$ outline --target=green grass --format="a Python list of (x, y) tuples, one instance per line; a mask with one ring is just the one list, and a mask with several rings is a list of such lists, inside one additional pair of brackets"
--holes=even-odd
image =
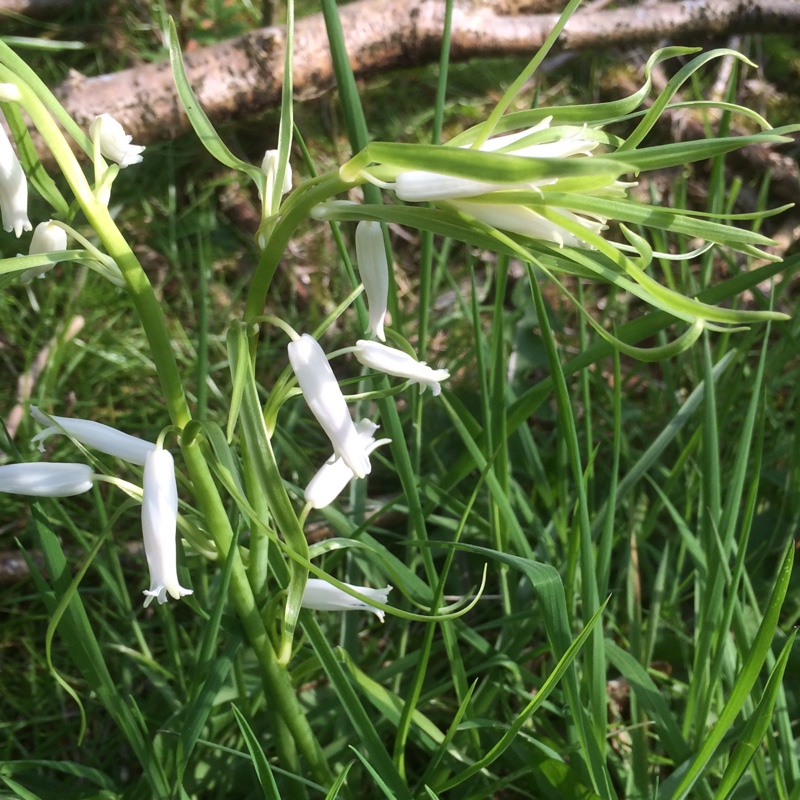
[[(223, 194), (259, 216), (256, 193), (190, 138), (148, 148), (144, 162), (121, 173), (112, 193), (118, 223), (143, 263), (166, 317), (171, 346), (192, 413), (206, 428), (183, 432), (202, 441), (243, 559), (203, 557), (223, 520), (188, 484), (194, 466), (176, 454), (187, 539), (179, 568), (194, 596), (144, 611), (139, 600), (147, 582), (137, 504), (107, 483), (80, 497), (33, 502), (0, 493), (3, 546), (29, 556), (33, 576), (1, 587), (0, 797), (43, 798), (495, 798), (799, 798), (797, 656), (792, 647), (800, 606), (792, 557), (800, 510), (797, 428), (800, 324), (795, 318), (726, 333), (706, 330), (691, 349), (649, 364), (613, 350), (541, 272), (505, 250), (501, 255), (409, 228), (389, 232), (395, 265), (392, 327), (453, 375), (439, 398), (362, 374), (351, 359), (333, 362), (347, 392), (378, 390), (359, 405), (394, 442), (374, 455), (371, 478), (305, 521), (312, 563), (344, 582), (394, 587), (384, 625), (369, 614), (301, 611), (286, 684), (265, 682), (264, 650), (251, 646), (262, 617), (277, 640), (285, 584), (304, 569), (285, 562), (269, 535), (278, 528), (290, 544), (291, 516), (309, 479), (331, 448), (298, 396), (281, 407), (270, 445), (258, 406), (277, 402), (287, 362), (285, 335), (264, 325), (251, 363), (241, 319), (260, 253)], [(51, 344), (30, 400), (55, 412), (102, 421), (153, 441), (169, 421), (149, 347), (127, 294), (83, 268), (64, 263), (44, 279), (0, 292), (0, 353), (5, 373), (2, 415), (14, 406), (16, 381)], [(452, 66), (446, 92), (433, 69), (419, 71), (413, 89), (394, 103), (396, 82), (379, 80), (360, 95), (340, 75), (341, 108), (329, 98), (296, 110), (296, 121), (316, 170), (325, 173), (360, 148), (365, 130), (376, 140), (428, 141), (441, 120), (445, 139), (487, 117), (499, 94), (488, 97), (479, 66)], [(313, 332), (352, 289), (352, 224), (305, 223), (292, 238), (268, 294), (266, 312)], [(771, 295), (754, 259), (718, 249), (689, 263), (654, 262), (650, 275), (671, 288), (728, 307), (791, 310), (798, 256), (789, 251)], [(53, 84), (64, 68), (123, 68), (130, 54), (157, 57), (169, 3), (142, 20), (141, 12), (119, 3), (118, 15), (139, 14), (140, 23), (122, 50), (111, 50), (91, 20), (79, 19), (50, 34), (87, 42), (87, 50), (22, 54)], [(683, 330), (620, 287), (562, 275), (561, 280), (606, 330), (646, 346), (667, 345)], [(248, 4), (188, 4), (178, 24), (185, 41), (239, 33), (256, 22)], [(670, 184), (670, 197), (693, 207), (698, 181), (709, 194), (702, 209), (727, 210), (732, 178), (717, 155), (710, 172), (687, 169)], [(601, 62), (588, 55), (541, 78), (542, 103), (589, 102), (569, 79), (602, 87)], [(315, 768), (287, 735), (279, 694), (293, 688), (326, 766)], [(264, 147), (276, 147), (279, 118), (264, 118), (271, 139), (255, 141), (254, 126), (221, 131), (231, 149), (259, 164)], [(339, 313), (322, 341), (329, 352), (362, 335), (356, 312)], [(11, 460), (35, 461), (34, 424), (26, 415), (13, 442), (2, 442)], [(430, 623), (412, 617), (450, 609), (455, 597), (472, 597), (486, 574), (483, 597), (463, 616)], [(244, 617), (234, 594), (243, 575), (259, 603), (255, 621)], [(48, 461), (80, 459), (74, 446), (63, 437), (48, 440)], [(99, 455), (96, 470), (140, 482), (137, 470)], [(225, 442), (235, 381), (244, 387), (230, 452)], [(777, 205), (755, 175), (744, 177), (759, 209)], [(691, 249), (687, 236), (656, 232), (654, 247)], [(493, 61), (493, 79), (507, 86), (522, 68)], [(295, 185), (310, 171), (294, 145)], [(69, 341), (62, 334), (74, 314), (84, 325)], [(704, 96), (701, 79), (684, 89), (686, 100)], [(5, 237), (4, 256), (25, 247)], [(784, 40), (775, 59), (792, 62)], [(284, 480), (264, 483), (274, 468)]]

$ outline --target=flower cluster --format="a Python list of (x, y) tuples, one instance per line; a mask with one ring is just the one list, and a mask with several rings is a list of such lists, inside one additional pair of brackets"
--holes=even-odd
[[(136, 465), (143, 466), (142, 507), (142, 524), (145, 553), (150, 572), (150, 588), (144, 592), (146, 607), (155, 597), (160, 604), (167, 602), (167, 594), (176, 599), (193, 592), (180, 585), (177, 574), (176, 538), (178, 503), (176, 479), (172, 455), (157, 444), (145, 441), (103, 424), (87, 420), (48, 415), (31, 405), (31, 413), (35, 420), (46, 427), (33, 438), (40, 450), (44, 449), (43, 442), (52, 435), (64, 434), (80, 444)], [(95, 473), (90, 466), (82, 463), (18, 463), (0, 466), (0, 491), (38, 497), (62, 497), (80, 494), (90, 490), (96, 480), (105, 477)]]
[[(365, 418), (355, 425), (348, 409), (346, 400), (323, 349), (310, 334), (294, 336), (288, 347), (289, 359), (306, 403), (332, 442), (334, 454), (316, 474), (305, 490), (305, 499), (311, 508), (323, 508), (334, 500), (354, 477), (363, 479), (371, 470), (369, 454), (390, 439), (375, 440), (374, 434), (378, 426)], [(389, 268), (380, 224), (363, 221), (358, 224), (355, 237), (357, 262), (367, 298), (369, 321), (367, 332), (385, 341), (385, 322), (388, 306)], [(362, 339), (346, 351), (353, 352), (360, 363), (375, 370), (419, 384), (423, 391), (428, 386), (435, 397), (441, 392), (440, 382), (450, 377), (447, 369), (434, 369), (405, 352), (378, 342)]]
[[(28, 217), (28, 185), (24, 169), (5, 130), (5, 119), (0, 112), (0, 213), (4, 230), (15, 233), (18, 238), (24, 231), (32, 231), (32, 225)], [(141, 162), (144, 147), (131, 144), (132, 137), (126, 134), (121, 124), (108, 114), (102, 114), (94, 119), (89, 128), (89, 132), (96, 151), (94, 160), (97, 168), (103, 157), (115, 162), (121, 168)], [(28, 254), (37, 255), (61, 252), (67, 250), (67, 232), (72, 230), (64, 223), (48, 220), (37, 225), (30, 244)], [(19, 101), (21, 97), (18, 89), (13, 84), (0, 84), (0, 99), (8, 101)], [(42, 275), (54, 266), (53, 262), (45, 266), (23, 271), (20, 279), (25, 282)], [(108, 205), (112, 173), (109, 178), (96, 189), (98, 196)], [(116, 278), (113, 267), (107, 277)], [(97, 169), (98, 176), (104, 174), (102, 170)]]
[[(504, 193), (516, 191), (535, 192), (541, 197), (543, 188), (548, 187), (550, 191), (560, 191), (559, 178), (541, 178), (514, 183), (496, 183), (418, 170), (400, 172), (394, 183), (384, 185), (393, 190), (398, 198), (406, 202), (444, 202), (451, 207), (495, 228), (563, 246), (586, 246), (585, 242), (578, 236), (519, 202), (503, 201)], [(595, 132), (585, 127), (550, 133), (552, 117), (547, 117), (531, 128), (489, 139), (477, 148), (479, 152), (504, 154), (527, 159), (563, 159), (592, 156), (600, 141), (591, 137)], [(554, 206), (552, 210), (592, 233), (598, 234), (605, 229), (606, 217), (598, 214), (579, 214)], [(605, 197), (623, 197), (625, 188), (632, 186), (610, 177), (590, 189), (583, 186), (582, 191)], [(541, 137), (562, 134), (563, 138), (540, 141)]]

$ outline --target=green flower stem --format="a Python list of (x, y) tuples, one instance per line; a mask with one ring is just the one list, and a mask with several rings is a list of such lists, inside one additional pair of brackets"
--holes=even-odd
[[(305, 713), (298, 699), (287, 669), (280, 666), (275, 650), (262, 620), (238, 547), (234, 546), (234, 535), (227, 514), (197, 440), (194, 436), (184, 434), (181, 442), (183, 456), (194, 486), (196, 500), (222, 557), (235, 559), (231, 569), (230, 596), (246, 635), (261, 667), (265, 692), (270, 703), (270, 709), (278, 714), (282, 724), (289, 732), (298, 750), (305, 759), (315, 778), (324, 785), (331, 785), (333, 778), (322, 750), (308, 723)], [(285, 741), (282, 750), (289, 750)], [(281, 735), (278, 743), (286, 737)]]
[[(287, 730), (318, 780), (330, 784), (332, 777), (321, 749), (312, 732), (297, 698), (287, 670), (280, 667), (273, 647), (262, 621), (237, 547), (233, 547), (233, 531), (206, 462), (194, 437), (184, 437), (181, 443), (184, 459), (195, 489), (195, 496), (220, 552), (235, 559), (232, 569), (230, 594), (250, 644), (256, 654), (263, 674), (266, 693), (281, 719), (277, 738), (282, 754), (291, 767), (296, 760), (295, 752), (286, 735)], [(22, 103), (59, 164), (89, 222), (100, 237), (108, 253), (119, 266), (145, 330), (172, 422), (183, 429), (191, 419), (163, 313), (146, 274), (103, 203), (99, 202), (64, 137), (47, 110), (35, 94), (24, 84), (19, 87), (22, 94)], [(13, 74), (0, 67), (0, 78), (13, 81)]]
[(245, 321), (250, 321), (263, 313), (267, 293), (281, 258), (298, 226), (310, 217), (311, 209), (316, 205), (351, 188), (353, 184), (343, 181), (337, 172), (322, 177), (307, 184), (307, 188), (299, 190), (287, 200), (284, 212), (275, 225), (262, 252), (248, 292), (244, 317)]
[(22, 97), (21, 103), (47, 144), (74, 193), (89, 222), (99, 236), (109, 255), (118, 264), (145, 332), (172, 422), (182, 428), (191, 418), (163, 312), (144, 270), (110, 215), (107, 207), (97, 199), (66, 139), (41, 100), (25, 83), (17, 82), (10, 70), (0, 67), (0, 79), (12, 81), (19, 87)]

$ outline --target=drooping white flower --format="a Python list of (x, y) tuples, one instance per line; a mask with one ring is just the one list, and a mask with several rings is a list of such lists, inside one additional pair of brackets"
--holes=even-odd
[[(364, 610), (375, 614), (382, 623), (384, 620), (385, 612), (353, 597), (324, 580), (309, 578), (307, 582), (301, 605), (305, 608), (314, 610), (335, 611)], [(389, 592), (394, 588), (390, 585), (383, 589), (375, 589), (347, 584), (345, 585), (371, 599), (386, 604)]]
[(8, 232), (13, 231), (18, 238), (23, 230), (29, 231), (32, 227), (27, 214), (28, 188), (25, 174), (3, 126), (4, 118), (0, 112), (0, 211), (4, 230)]
[(177, 574), (177, 552), (176, 535), (178, 500), (173, 456), (161, 447), (150, 450), (145, 460), (143, 477), (142, 526), (145, 552), (150, 574), (150, 588), (144, 591), (145, 596), (144, 607), (148, 606), (155, 597), (161, 605), (167, 601), (167, 593), (176, 600), (193, 592), (180, 586)]
[(288, 345), (289, 359), (304, 397), (310, 409), (332, 442), (335, 455), (341, 458), (357, 477), (362, 478), (369, 474), (371, 467), (365, 447), (354, 425), (343, 394), (323, 350), (316, 340), (308, 334), (304, 334)]
[[(517, 204), (483, 203), (478, 200), (452, 200), (450, 205), (481, 221), (498, 229), (520, 234), (532, 238), (555, 243), (560, 247), (567, 246), (585, 246), (583, 241), (576, 235), (557, 224), (545, 218), (528, 207)], [(605, 229), (605, 218), (593, 218), (582, 216), (561, 208), (553, 208), (554, 211), (580, 225), (590, 233), (599, 233)]]
[(65, 497), (84, 493), (93, 487), (93, 471), (90, 466), (78, 463), (43, 463), (19, 463), (0, 466), (0, 492), (41, 497)]
[(141, 155), (145, 147), (131, 144), (132, 136), (125, 133), (123, 126), (111, 115), (105, 113), (96, 117), (91, 124), (89, 130), (91, 138), (99, 141), (100, 151), (104, 157), (117, 163), (122, 168), (139, 163), (144, 159)]
[(387, 311), (389, 280), (389, 268), (380, 223), (371, 221), (362, 221), (357, 225), (355, 237), (356, 259), (368, 302), (369, 320), (367, 332), (385, 342), (384, 322)]
[[(503, 192), (511, 190), (534, 192), (543, 198), (542, 187), (551, 187), (551, 191), (559, 191), (560, 178), (546, 178), (517, 182), (490, 182), (420, 170), (409, 170), (398, 175), (394, 184), (385, 184), (386, 188), (392, 188), (400, 199), (409, 202), (445, 202), (449, 207), (457, 209), (494, 228), (554, 243), (560, 246), (589, 247), (581, 235), (545, 218), (532, 207), (517, 201), (502, 203)], [(584, 126), (570, 129), (566, 126), (550, 129), (551, 116), (529, 129), (489, 139), (479, 146), (477, 150), (522, 158), (548, 159), (589, 158), (599, 143), (600, 135)], [(548, 206), (551, 210), (575, 223), (591, 234), (598, 234), (605, 229), (606, 217), (599, 214), (580, 214), (555, 206)], [(606, 183), (579, 190), (600, 197), (624, 197), (624, 189), (632, 185), (609, 176)], [(575, 191), (574, 182), (564, 191)]]
[(427, 366), (426, 362), (418, 361), (403, 351), (375, 342), (364, 340), (358, 340), (354, 352), (356, 357), (361, 364), (393, 376), (404, 378), (414, 383), (419, 383), (423, 389), (429, 387), (435, 397), (441, 393), (440, 382), (449, 378), (449, 372), (445, 369), (435, 369)]
[(44, 451), (43, 442), (52, 435), (65, 434), (87, 446), (134, 464), (144, 465), (148, 454), (157, 448), (155, 444), (132, 436), (107, 425), (88, 420), (47, 415), (35, 406), (30, 406), (31, 414), (38, 423), (47, 427), (31, 439), (38, 445), (40, 451)]
[[(51, 220), (46, 222), (39, 223), (34, 230), (29, 249), (29, 255), (45, 254), (67, 250), (67, 232)], [(55, 261), (45, 267), (36, 268), (23, 272), (21, 276), (22, 282), (26, 282), (35, 277), (40, 277), (57, 265)]]
[[(313, 509), (321, 509), (332, 503), (346, 487), (349, 482), (355, 477), (353, 472), (341, 457), (333, 457), (321, 467), (308, 484), (304, 493), (305, 500)], [(389, 443), (391, 439), (381, 439), (376, 441), (374, 435), (379, 426), (367, 419), (361, 419), (355, 427), (368, 455), (379, 446)]]
[[(532, 181), (516, 183), (493, 183), (420, 170), (409, 170), (398, 175), (393, 189), (398, 197), (407, 202), (437, 201), (472, 197), (490, 192), (513, 189), (533, 189), (553, 182), (553, 180)], [(530, 129), (489, 139), (477, 148), (484, 152), (496, 152), (500, 150), (509, 155), (532, 158), (565, 158), (578, 155), (589, 156), (599, 143), (585, 137), (580, 129), (572, 135), (553, 141), (525, 145), (524, 139), (548, 128), (552, 119), (548, 116)]]

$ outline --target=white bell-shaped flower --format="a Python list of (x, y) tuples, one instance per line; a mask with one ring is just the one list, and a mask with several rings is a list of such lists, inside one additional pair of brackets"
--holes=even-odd
[(44, 450), (43, 442), (52, 435), (65, 434), (88, 447), (135, 464), (144, 465), (148, 454), (156, 448), (155, 444), (130, 435), (104, 424), (88, 420), (47, 415), (35, 406), (30, 406), (31, 414), (38, 423), (47, 427), (31, 439), (38, 445), (40, 452)]
[[(307, 582), (301, 605), (305, 608), (314, 610), (335, 611), (365, 610), (375, 614), (382, 623), (384, 620), (385, 612), (353, 597), (324, 580), (309, 578)], [(370, 599), (386, 604), (389, 592), (394, 588), (390, 585), (383, 589), (375, 589), (348, 584), (345, 585)]]
[(435, 369), (430, 367), (424, 362), (418, 361), (403, 351), (376, 342), (365, 340), (358, 340), (354, 352), (356, 357), (361, 364), (393, 376), (404, 378), (411, 382), (420, 384), (423, 390), (426, 386), (431, 389), (434, 396), (439, 395), (441, 391), (440, 382), (449, 378), (449, 372), (445, 369)]
[(150, 573), (150, 588), (144, 591), (145, 596), (144, 607), (148, 606), (155, 597), (161, 605), (167, 601), (167, 594), (176, 599), (194, 592), (179, 585), (177, 573), (177, 521), (178, 499), (173, 457), (167, 450), (157, 447), (148, 453), (144, 464), (142, 510), (142, 526), (145, 552)]
[(91, 124), (89, 130), (91, 138), (99, 141), (100, 151), (105, 158), (115, 162), (122, 168), (139, 163), (143, 160), (142, 153), (146, 147), (131, 144), (132, 136), (127, 134), (121, 124), (111, 115), (105, 113), (96, 117)]
[(32, 227), (27, 214), (28, 189), (26, 177), (8, 136), (3, 126), (4, 118), (0, 112), (0, 213), (4, 230), (8, 232), (13, 231), (18, 238), (23, 231), (30, 231)]
[(349, 412), (346, 401), (326, 356), (318, 342), (308, 334), (304, 334), (288, 345), (289, 359), (304, 397), (310, 409), (330, 439), (336, 456), (341, 458), (357, 477), (364, 478), (370, 471), (371, 467), (365, 446), (358, 433)]
[(94, 472), (90, 466), (78, 463), (19, 463), (0, 466), (0, 492), (41, 497), (65, 497), (83, 493), (92, 488)]
[[(341, 457), (334, 456), (321, 467), (308, 484), (304, 493), (305, 500), (313, 509), (321, 509), (331, 504), (341, 493), (355, 476), (352, 470)], [(357, 423), (355, 427), (368, 455), (379, 446), (389, 443), (391, 439), (381, 439), (376, 441), (374, 435), (379, 426), (366, 418)]]
[[(67, 234), (65, 230), (51, 220), (46, 222), (39, 223), (34, 230), (29, 249), (29, 255), (45, 254), (63, 251), (67, 249)], [(33, 268), (22, 273), (21, 278), (22, 282), (26, 282), (36, 277), (40, 277), (57, 265), (55, 261), (45, 267)]]
[(369, 324), (366, 332), (385, 342), (384, 322), (387, 311), (389, 282), (389, 267), (380, 223), (371, 221), (362, 221), (357, 225), (355, 237), (356, 258), (360, 275), (366, 294), (369, 313)]

